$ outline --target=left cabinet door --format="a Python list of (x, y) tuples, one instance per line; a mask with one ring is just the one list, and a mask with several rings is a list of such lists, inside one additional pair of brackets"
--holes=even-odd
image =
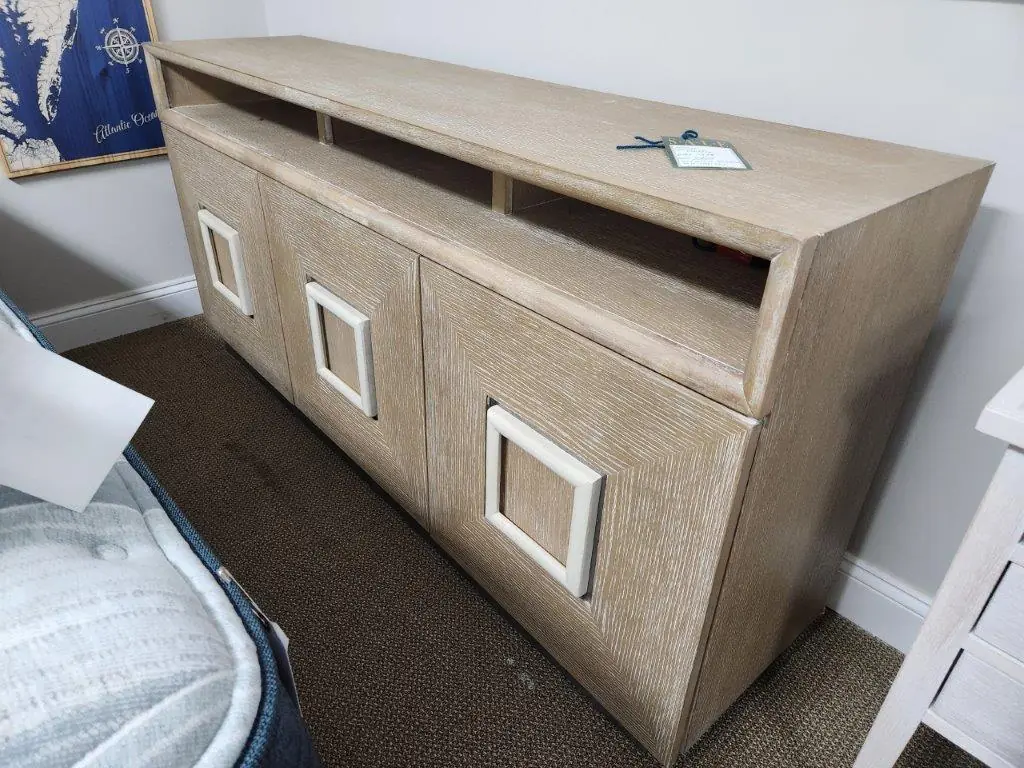
[(260, 196), (257, 172), (246, 166), (165, 125), (164, 131), (174, 179), (205, 316), (216, 331), (265, 378), (290, 401), (293, 397), (274, 276)]

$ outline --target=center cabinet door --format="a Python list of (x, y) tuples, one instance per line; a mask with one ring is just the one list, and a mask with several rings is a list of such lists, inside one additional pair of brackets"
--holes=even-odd
[(388, 239), (264, 176), (260, 183), (280, 302), (283, 328), (296, 405), (424, 526), (428, 525), (422, 356), (417, 255)]
[(678, 751), (691, 694), (758, 431), (757, 423), (659, 376), (425, 259), (421, 267), (432, 532), (440, 543), (650, 750), (667, 762)]

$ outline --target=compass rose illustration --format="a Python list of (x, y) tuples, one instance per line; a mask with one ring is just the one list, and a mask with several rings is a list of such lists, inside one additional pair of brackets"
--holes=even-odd
[(124, 65), (126, 70), (130, 70), (130, 65), (139, 59), (141, 48), (135, 33), (135, 27), (126, 28), (119, 26), (119, 18), (112, 19), (113, 26), (109, 29), (101, 28), (100, 32), (103, 36), (103, 45), (97, 45), (95, 50), (101, 50), (106, 52), (111, 65)]

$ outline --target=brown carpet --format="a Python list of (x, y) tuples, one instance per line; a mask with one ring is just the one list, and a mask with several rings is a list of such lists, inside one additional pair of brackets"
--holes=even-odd
[[(155, 399), (156, 405), (134, 441), (169, 491), (235, 575), (290, 635), (303, 710), (326, 766), (602, 767), (652, 766), (656, 763), (587, 696), (571, 679), (341, 453), (220, 342), (201, 319), (193, 318), (77, 350), (67, 356)], [(900, 654), (829, 611), (774, 665), (677, 766), (850, 766), (900, 662)], [(923, 727), (905, 753), (900, 766), (930, 768), (979, 765)]]

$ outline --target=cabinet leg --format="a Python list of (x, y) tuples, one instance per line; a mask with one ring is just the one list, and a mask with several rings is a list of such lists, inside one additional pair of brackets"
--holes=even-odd
[(898, 678), (872, 726), (861, 750), (854, 764), (854, 768), (892, 768), (900, 756), (919, 725), (921, 713), (906, 707), (905, 697), (899, 694), (906, 685), (901, 685), (901, 674)]

